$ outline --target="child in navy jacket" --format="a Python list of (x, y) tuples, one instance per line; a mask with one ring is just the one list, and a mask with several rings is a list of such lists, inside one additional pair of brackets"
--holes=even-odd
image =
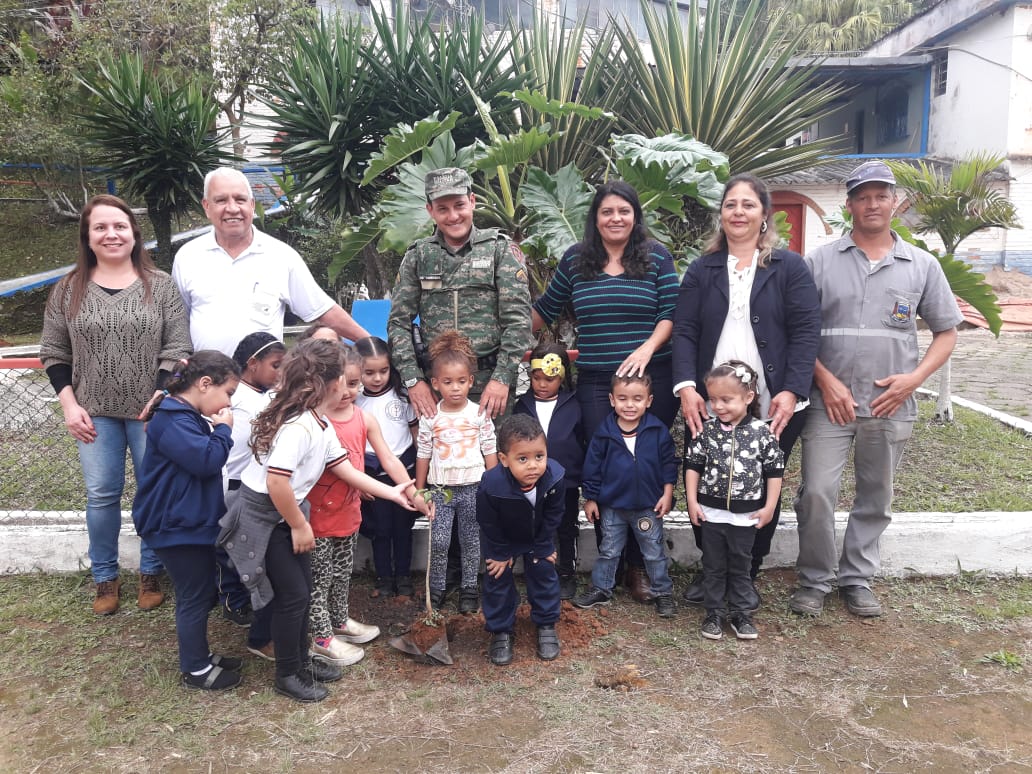
[(537, 346), (530, 355), (530, 372), (531, 390), (525, 393), (517, 400), (513, 410), (514, 415), (525, 414), (536, 418), (545, 433), (549, 459), (557, 461), (565, 471), (564, 512), (557, 531), (558, 555), (557, 570), (559, 575), (561, 599), (571, 599), (576, 593), (576, 563), (579, 528), (580, 497), (579, 488), (585, 453), (586, 441), (584, 437), (580, 404), (573, 392), (564, 386), (571, 362), (565, 349), (551, 342), (545, 342)]
[(662, 520), (672, 508), (674, 483), (678, 473), (678, 462), (673, 440), (664, 424), (646, 411), (653, 401), (650, 376), (613, 376), (610, 392), (610, 401), (615, 410), (600, 425), (589, 445), (583, 471), (584, 513), (591, 522), (601, 519), (602, 537), (598, 558), (592, 572), (592, 588), (572, 600), (575, 606), (585, 608), (608, 604), (612, 596), (618, 562), (627, 538), (627, 524), (631, 525), (644, 559), (658, 613), (662, 617), (673, 617), (675, 610), (663, 543)]
[(166, 386), (167, 395), (157, 402), (147, 418), (147, 443), (132, 511), (136, 531), (159, 556), (174, 584), (176, 600), (176, 625), (182, 683), (188, 687), (206, 690), (223, 690), (239, 685), (241, 659), (214, 655), (208, 650), (207, 617), (217, 602), (215, 541), (219, 531), (218, 521), (225, 511), (222, 475), (232, 444), (231, 398), (239, 382), (239, 369), (232, 359), (215, 350), (203, 350), (180, 362)]
[(522, 556), (528, 600), (531, 607), (531, 619), (537, 626), (537, 656), (546, 661), (559, 657), (560, 645), (554, 626), (560, 615), (559, 581), (555, 566), (556, 555), (552, 538), (562, 518), (564, 503), (563, 469), (556, 461), (548, 459), (545, 435), (538, 421), (527, 415), (515, 415), (504, 422), (497, 435), (499, 465), (484, 473), (477, 495), (477, 518), (481, 531), (481, 544), (487, 567), (483, 582), (482, 605), (486, 630), (492, 633), (489, 651), (491, 661), (497, 665), (506, 665), (512, 661), (516, 610), (520, 601), (512, 570), (515, 559)]

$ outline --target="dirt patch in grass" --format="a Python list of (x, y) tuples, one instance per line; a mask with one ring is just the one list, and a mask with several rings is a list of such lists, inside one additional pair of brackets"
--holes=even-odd
[[(501, 668), (490, 665), (480, 616), (453, 616), (452, 667), (421, 665), (385, 644), (418, 617), (422, 600), (372, 599), (368, 578), (354, 579), (351, 615), (380, 626), (384, 633), (321, 704), (302, 707), (271, 692), (273, 665), (248, 657), (242, 686), (222, 696), (189, 691), (178, 685), (172, 606), (143, 614), (132, 605), (136, 579), (126, 576), (122, 609), (111, 618), (97, 619), (89, 612), (91, 588), (85, 575), (0, 577), (0, 770), (16, 772), (43, 770), (89, 772), (172, 771), (502, 771), (523, 772), (642, 771), (1032, 771), (1032, 688), (1027, 676), (1032, 657), (1032, 580), (965, 573), (945, 579), (886, 580), (876, 586), (887, 611), (880, 619), (854, 619), (833, 598), (821, 619), (798, 618), (785, 611), (792, 573), (774, 572), (761, 575), (760, 640), (703, 640), (698, 635), (701, 613), (685, 607), (670, 621), (620, 595), (608, 609), (580, 611), (565, 607), (559, 628), (564, 653), (553, 663), (534, 658), (534, 626), (520, 612), (514, 664)], [(243, 656), (245, 631), (213, 615), (210, 626), (213, 648)], [(627, 692), (600, 688), (599, 681), (632, 664), (641, 682)], [(1017, 669), (980, 661), (984, 655), (1003, 650), (1023, 664)], [(677, 574), (677, 594), (689, 580)]]

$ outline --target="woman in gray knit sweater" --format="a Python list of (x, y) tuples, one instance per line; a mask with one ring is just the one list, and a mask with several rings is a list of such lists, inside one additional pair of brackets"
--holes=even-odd
[[(98, 195), (89, 201), (81, 213), (77, 266), (55, 286), (46, 305), (40, 357), (61, 404), (67, 429), (76, 440), (87, 491), (86, 516), (91, 567), (97, 591), (92, 610), (101, 616), (117, 612), (119, 602), (118, 546), (126, 450), (131, 454), (135, 470), (142, 461), (145, 443), (142, 411), (166, 377), (191, 350), (186, 310), (171, 276), (156, 269), (143, 247), (140, 228), (128, 205), (116, 196)], [(138, 606), (150, 610), (164, 601), (158, 577), (163, 569), (154, 552), (141, 544)]]

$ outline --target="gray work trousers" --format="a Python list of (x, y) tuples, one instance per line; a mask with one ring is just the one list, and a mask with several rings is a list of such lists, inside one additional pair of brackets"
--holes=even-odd
[[(870, 587), (870, 580), (880, 567), (879, 538), (890, 522), (894, 473), (913, 428), (913, 422), (861, 416), (845, 426), (836, 425), (829, 420), (823, 407), (811, 406), (802, 434), (801, 483), (795, 499), (799, 544), (797, 571), (800, 586), (829, 592), (836, 577), (839, 587), (854, 585)], [(836, 550), (834, 514), (840, 491), (841, 477), (852, 446), (854, 458), (856, 493), (844, 536), (841, 554)]]

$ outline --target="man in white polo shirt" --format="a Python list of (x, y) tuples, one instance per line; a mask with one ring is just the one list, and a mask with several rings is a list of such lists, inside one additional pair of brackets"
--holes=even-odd
[[(913, 392), (948, 359), (955, 345), (961, 313), (937, 258), (905, 242), (889, 227), (896, 204), (895, 179), (887, 164), (873, 160), (857, 167), (846, 180), (847, 210), (852, 216), (852, 232), (806, 256), (821, 300), (822, 329), (810, 406), (802, 436), (801, 485), (795, 501), (798, 522), (799, 552), (797, 567), (799, 586), (790, 597), (789, 606), (797, 614), (821, 614), (825, 597), (836, 581), (847, 609), (856, 616), (880, 616), (882, 607), (869, 585), (880, 566), (879, 539), (890, 522), (894, 474), (918, 412)], [(836, 549), (834, 516), (842, 473), (852, 447), (854, 459), (856, 491), (840, 554)], [(919, 315), (932, 331), (933, 340), (922, 358), (918, 350), (916, 320)]]
[(214, 230), (185, 244), (176, 254), (172, 274), (187, 307), (194, 350), (215, 349), (231, 356), (242, 337), (256, 331), (267, 331), (282, 341), (284, 313), (287, 307), (307, 322), (318, 321), (353, 341), (368, 335), (315, 281), (299, 254), (285, 243), (259, 231), (253, 225), (254, 201), (249, 182), (243, 172), (230, 168), (218, 168), (205, 177), (202, 206)]

